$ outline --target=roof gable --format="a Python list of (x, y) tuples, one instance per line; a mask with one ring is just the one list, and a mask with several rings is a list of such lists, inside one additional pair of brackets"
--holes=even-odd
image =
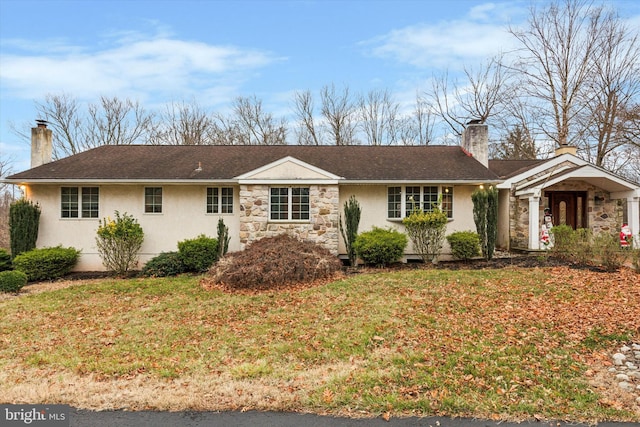
[(278, 160), (236, 177), (239, 181), (248, 180), (336, 180), (341, 178), (336, 175), (304, 162), (293, 157), (289, 156)]

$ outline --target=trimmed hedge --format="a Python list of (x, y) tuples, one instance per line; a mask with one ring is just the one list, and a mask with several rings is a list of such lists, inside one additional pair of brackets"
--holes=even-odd
[(66, 248), (59, 246), (32, 250), (25, 252), (15, 257), (13, 261), (15, 269), (21, 271), (26, 274), (29, 281), (49, 280), (61, 277), (69, 273), (76, 264), (80, 255), (80, 251), (72, 247)]
[(148, 261), (143, 268), (141, 274), (147, 277), (160, 277), (175, 276), (186, 271), (184, 264), (180, 255), (178, 252), (164, 252)]
[(11, 293), (17, 293), (26, 285), (28, 280), (26, 274), (20, 271), (14, 270), (10, 271), (4, 271), (0, 272), (0, 292)]
[(194, 239), (188, 239), (178, 243), (178, 252), (185, 267), (186, 271), (199, 272), (206, 272), (218, 258), (218, 240), (202, 234)]
[(396, 230), (377, 227), (374, 226), (371, 231), (364, 232), (359, 234), (354, 243), (354, 248), (357, 254), (366, 264), (378, 266), (383, 266), (398, 261), (404, 255), (404, 250), (408, 243), (408, 239), (406, 235)]
[(451, 248), (452, 255), (455, 259), (468, 260), (481, 254), (480, 245), (480, 239), (478, 233), (471, 231), (458, 231), (447, 236), (446, 238)]

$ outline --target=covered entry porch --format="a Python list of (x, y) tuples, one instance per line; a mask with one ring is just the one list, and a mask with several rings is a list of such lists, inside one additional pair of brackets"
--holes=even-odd
[(556, 167), (538, 175), (537, 178), (525, 180), (512, 186), (512, 203), (516, 205), (515, 215), (509, 220), (515, 222), (509, 226), (512, 231), (520, 234), (520, 239), (512, 239), (512, 247), (533, 250), (541, 249), (540, 235), (545, 207), (549, 208), (552, 215), (553, 225), (568, 225), (574, 229), (588, 228), (595, 234), (604, 233), (617, 234), (624, 223), (629, 225), (636, 241), (640, 241), (640, 190), (638, 186), (606, 171), (588, 164), (575, 167)]

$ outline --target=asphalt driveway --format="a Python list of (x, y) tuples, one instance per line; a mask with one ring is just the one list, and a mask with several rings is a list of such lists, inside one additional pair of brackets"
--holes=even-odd
[[(119, 411), (104, 411), (98, 412), (79, 410), (72, 408), (70, 412), (70, 427), (233, 427), (237, 426), (282, 427), (362, 427), (366, 426), (405, 427), (515, 427), (537, 426), (542, 427), (582, 426), (580, 424), (560, 422), (556, 421), (515, 423), (494, 421), (438, 417), (416, 418), (391, 418), (388, 422), (381, 418), (369, 419), (354, 419), (294, 413), (247, 411), (249, 412), (164, 412), (142, 411), (137, 412)], [(615, 423), (598, 423), (598, 427), (639, 427), (638, 423)]]

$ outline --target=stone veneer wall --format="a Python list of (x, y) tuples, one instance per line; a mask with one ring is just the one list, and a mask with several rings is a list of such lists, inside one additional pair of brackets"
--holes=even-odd
[[(610, 199), (609, 193), (596, 187), (581, 181), (566, 181), (545, 189), (544, 191), (581, 191), (586, 192), (587, 202), (585, 215), (587, 216), (587, 225), (595, 235), (603, 232), (616, 233), (621, 227), (623, 215), (623, 203), (617, 200)], [(512, 189), (510, 196), (510, 247), (524, 248), (528, 247), (529, 206), (528, 199), (520, 199), (514, 195), (516, 191)], [(539, 206), (539, 218), (542, 218), (546, 198), (542, 197)], [(595, 194), (603, 196), (604, 200), (595, 202)]]
[(239, 197), (240, 211), (240, 247), (242, 251), (248, 244), (262, 238), (286, 233), (305, 241), (312, 241), (323, 246), (336, 255), (338, 254), (339, 232), (338, 224), (339, 218), (339, 190), (337, 185), (309, 185), (310, 207), (310, 222), (295, 222), (269, 221), (269, 185), (241, 185)]

